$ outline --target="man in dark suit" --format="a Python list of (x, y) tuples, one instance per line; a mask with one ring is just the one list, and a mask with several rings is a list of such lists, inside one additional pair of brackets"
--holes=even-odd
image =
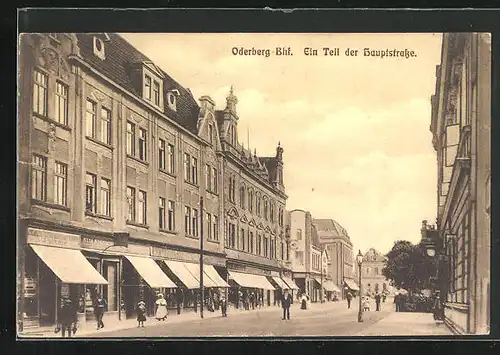
[(283, 320), (288, 319), (289, 321), (290, 317), (290, 308), (292, 301), (292, 297), (288, 291), (289, 290), (284, 290), (283, 298), (281, 304), (282, 302), (283, 314)]

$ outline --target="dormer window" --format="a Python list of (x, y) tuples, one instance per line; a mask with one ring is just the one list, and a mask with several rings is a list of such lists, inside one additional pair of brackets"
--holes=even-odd
[(176, 90), (172, 90), (167, 93), (167, 97), (168, 103), (169, 108), (175, 111), (176, 111), (176, 92), (178, 95), (178, 91)]
[(151, 63), (143, 63), (142, 83), (143, 97), (144, 99), (162, 111), (163, 111), (163, 77), (159, 69)]
[(99, 38), (95, 36), (93, 38), (93, 50), (94, 54), (102, 60), (106, 59), (105, 58), (105, 49), (104, 42)]

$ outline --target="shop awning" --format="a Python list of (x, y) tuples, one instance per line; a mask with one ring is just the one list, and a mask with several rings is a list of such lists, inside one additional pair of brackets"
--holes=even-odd
[(130, 256), (126, 255), (126, 257), (134, 267), (148, 285), (152, 288), (175, 288), (177, 287), (173, 281), (169, 279), (167, 275), (163, 272), (156, 262), (152, 258), (135, 256)]
[(229, 287), (229, 286), (224, 279), (223, 279), (212, 265), (204, 265), (204, 271), (217, 285), (217, 287)]
[[(190, 273), (197, 279), (199, 284), (200, 278), (200, 264), (190, 263), (183, 263), (183, 264)], [(216, 287), (218, 286), (207, 274), (205, 270), (205, 264), (204, 267), (204, 271), (203, 286), (206, 287)]]
[(230, 277), (238, 284), (243, 287), (262, 289), (271, 290), (275, 290), (275, 289), (266, 278), (265, 276), (250, 274), (242, 273), (231, 271), (229, 271)]
[(287, 284), (290, 289), (295, 290), (299, 290), (299, 288), (296, 284), (291, 278), (287, 277), (282, 277), (282, 278), (286, 284)]
[(281, 289), (289, 289), (288, 285), (279, 277), (277, 276), (273, 276), (272, 278)]
[(353, 280), (349, 279), (345, 279), (344, 282), (345, 285), (349, 288), (354, 291), (359, 291), (359, 287)]
[(55, 274), (63, 283), (78, 284), (109, 284), (90, 263), (79, 250), (37, 245), (31, 245), (32, 248), (40, 258)]
[(336, 292), (340, 293), (341, 291), (339, 287), (332, 281), (330, 280), (325, 280), (327, 281), (323, 281), (323, 287), (326, 291), (331, 292)]
[(169, 268), (180, 280), (188, 289), (194, 289), (199, 288), (199, 282), (184, 265), (182, 262), (167, 260), (163, 260)]

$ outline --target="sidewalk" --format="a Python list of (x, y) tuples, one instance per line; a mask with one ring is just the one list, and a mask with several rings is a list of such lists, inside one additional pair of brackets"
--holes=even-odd
[(358, 333), (354, 336), (437, 336), (445, 336), (452, 335), (452, 332), (442, 323), (437, 325), (433, 317), (432, 313), (397, 312), (396, 312), (393, 312), (388, 316)]
[[(104, 319), (105, 329), (97, 330), (96, 321), (88, 321), (80, 326), (77, 331), (75, 337), (90, 337), (95, 333), (137, 328), (137, 322), (135, 318), (131, 319)], [(153, 327), (168, 324), (174, 324), (198, 320), (200, 320), (200, 314), (190, 310), (184, 311), (179, 315), (173, 310), (169, 310), (169, 317), (164, 321), (159, 321), (152, 317), (148, 317), (144, 324), (145, 327)], [(19, 334), (19, 338), (35, 339), (52, 338), (62, 338), (61, 333), (54, 333), (55, 325), (48, 327), (43, 327), (28, 329)], [(252, 310), (237, 309), (231, 306), (228, 309), (228, 317), (237, 316), (248, 314), (263, 312), (281, 312), (281, 307), (272, 305)], [(313, 303), (311, 307), (312, 309), (336, 307), (346, 302), (340, 301), (341, 302), (317, 303)], [(222, 318), (220, 308), (218, 311), (210, 312), (204, 309), (204, 319)], [(297, 301), (292, 305), (292, 309), (299, 309), (300, 305)]]

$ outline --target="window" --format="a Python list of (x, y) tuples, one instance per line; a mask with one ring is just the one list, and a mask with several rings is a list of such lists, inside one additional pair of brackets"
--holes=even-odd
[(185, 152), (184, 157), (184, 164), (185, 180), (189, 182), (190, 181), (191, 171), (191, 158), (189, 154)]
[(64, 84), (58, 81), (56, 84), (55, 107), (55, 120), (60, 123), (64, 125), (68, 125), (68, 87)]
[(302, 240), (302, 229), (297, 229), (297, 240)]
[(32, 198), (42, 201), (46, 201), (46, 194), (47, 158), (37, 155), (33, 155), (32, 166)]
[(185, 235), (187, 236), (191, 234), (191, 208), (187, 206), (185, 206)]
[(245, 207), (245, 187), (243, 184), (240, 188), (240, 207), (244, 209)]
[(260, 217), (261, 215), (261, 198), (259, 194), (257, 194), (256, 197), (256, 211), (258, 216)]
[(270, 221), (273, 222), (274, 222), (274, 203), (270, 203)]
[(270, 239), (270, 258), (274, 258), (274, 239)]
[(153, 86), (153, 94), (154, 104), (158, 106), (160, 105), (160, 86), (158, 82), (156, 81), (154, 81)]
[(229, 179), (229, 199), (231, 202), (235, 202), (235, 177), (233, 176), (232, 175)]
[(210, 241), (212, 238), (212, 217), (210, 213), (206, 213), (206, 225), (207, 237)]
[(135, 219), (135, 189), (131, 187), (127, 187), (127, 194), (126, 192), (127, 198), (128, 211), (127, 216), (127, 221), (134, 221)]
[(87, 100), (86, 105), (86, 136), (93, 138), (96, 138), (96, 103), (90, 100)]
[(249, 189), (248, 194), (248, 208), (250, 212), (253, 212), (253, 207), (254, 201), (253, 194), (253, 190)]
[(170, 200), (168, 202), (168, 216), (167, 227), (169, 231), (174, 231), (175, 229), (175, 202)]
[(268, 257), (269, 253), (268, 250), (269, 252), (268, 247), (269, 249), (268, 242), (268, 238), (266, 237), (264, 237), (264, 257)]
[(166, 202), (165, 198), (160, 197), (159, 200), (159, 229), (162, 230), (166, 229), (165, 218), (165, 214)]
[(126, 147), (126, 151), (128, 155), (134, 156), (135, 154), (135, 125), (130, 122), (127, 122), (127, 128)]
[(264, 199), (264, 218), (267, 222), (268, 218), (268, 203), (267, 199)]
[(55, 203), (63, 206), (67, 206), (67, 165), (56, 161), (55, 166), (55, 180), (54, 184), (55, 188)]
[(172, 174), (174, 174), (175, 170), (175, 162), (174, 151), (174, 147), (172, 144), (168, 144), (168, 165), (169, 169), (168, 172)]
[(146, 146), (147, 140), (147, 132), (145, 129), (139, 128), (139, 159), (146, 161), (147, 157), (147, 144)]
[(211, 172), (212, 171), (210, 166), (207, 164), (205, 167), (205, 175), (206, 179), (205, 183), (206, 185), (206, 189), (209, 191), (211, 191), (212, 188), (211, 187), (212, 183)]
[(215, 168), (212, 169), (213, 173), (213, 178), (212, 191), (216, 193), (218, 192), (218, 180), (217, 169)]
[(110, 210), (111, 198), (111, 184), (110, 180), (103, 178), (101, 180), (101, 189), (100, 203), (100, 213), (105, 216), (111, 216)]
[(165, 170), (166, 166), (166, 163), (165, 140), (161, 139), (159, 139), (159, 169), (164, 170)]
[(101, 122), (101, 141), (107, 145), (111, 145), (111, 111), (105, 107), (101, 107), (101, 118), (100, 116)]
[(144, 225), (146, 225), (147, 221), (147, 195), (145, 191), (140, 190), (139, 192), (138, 201), (138, 222)]
[(213, 240), (218, 241), (219, 239), (218, 218), (217, 216), (213, 216), (213, 223), (212, 227), (213, 231), (212, 237), (213, 235)]
[(191, 182), (194, 184), (198, 184), (198, 175), (197, 162), (197, 158), (193, 157), (192, 158), (192, 167), (191, 165), (192, 171)]
[(287, 241), (286, 246), (286, 260), (289, 260), (290, 259), (290, 255), (289, 250), (290, 252), (289, 248), (289, 244)]
[(33, 101), (33, 112), (40, 115), (45, 116), (47, 115), (47, 90), (48, 78), (47, 74), (41, 72), (35, 69), (34, 74)]
[(281, 260), (284, 260), (285, 258), (285, 244), (281, 240), (280, 247), (281, 254), (280, 256)]
[(144, 82), (144, 96), (147, 100), (151, 100), (151, 77), (147, 75), (145, 75)]
[(234, 249), (236, 244), (236, 225), (232, 223), (229, 223), (229, 247)]
[(97, 180), (96, 175), (90, 173), (86, 173), (86, 210), (87, 212), (96, 213), (96, 182)]
[(254, 253), (254, 236), (253, 232), (249, 232), (249, 251), (250, 253)]
[(208, 128), (209, 136), (209, 140), (210, 144), (214, 145), (213, 144), (213, 125), (211, 124), (209, 124)]
[(198, 237), (198, 210), (193, 208), (192, 211), (192, 231), (191, 235), (195, 237)]
[(242, 227), (240, 231), (240, 236), (239, 249), (243, 251), (245, 251), (245, 231)]

